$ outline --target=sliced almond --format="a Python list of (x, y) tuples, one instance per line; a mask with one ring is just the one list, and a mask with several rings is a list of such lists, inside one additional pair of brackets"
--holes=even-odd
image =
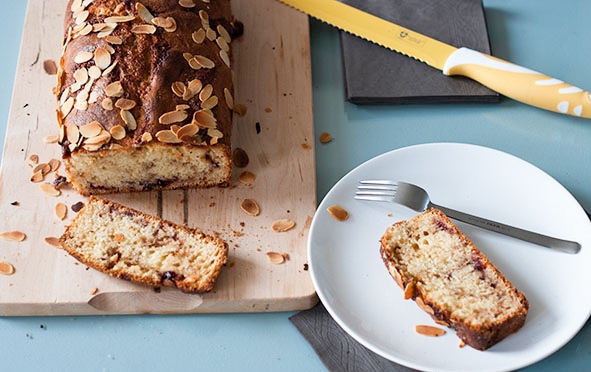
[(34, 164), (38, 164), (39, 160), (39, 156), (35, 154), (33, 154), (29, 156), (29, 160)]
[(230, 44), (232, 40), (231, 41), (231, 36), (227, 30), (221, 25), (218, 25), (216, 28), (217, 31), (227, 44)]
[(108, 36), (104, 37), (104, 40), (110, 44), (116, 45), (120, 45), (124, 42), (123, 41), (120, 37), (112, 35), (106, 35)]
[(33, 170), (34, 173), (39, 172), (41, 172), (43, 176), (47, 175), (50, 171), (51, 173), (51, 166), (47, 163), (42, 163), (37, 165), (36, 165), (34, 169)]
[(101, 67), (100, 69), (99, 67), (95, 65), (88, 68), (88, 75), (91, 79), (95, 80), (101, 77), (102, 75)]
[(116, 81), (111, 83), (105, 87), (105, 94), (109, 97), (120, 97), (124, 92), (123, 87), (120, 81)]
[(329, 132), (324, 132), (320, 134), (319, 139), (320, 143), (325, 144), (332, 141), (333, 139)]
[(50, 75), (54, 75), (57, 74), (57, 66), (55, 62), (56, 61), (50, 60), (48, 59), (43, 62), (43, 67), (46, 73)]
[(126, 134), (125, 128), (123, 126), (119, 125), (116, 125), (110, 129), (110, 132), (113, 139), (118, 140), (125, 138)]
[(266, 254), (268, 258), (270, 263), (275, 264), (283, 264), (286, 260), (286, 259), (285, 255), (277, 252), (267, 252)]
[(234, 105), (234, 102), (232, 94), (228, 88), (224, 88), (224, 97), (226, 104), (229, 107), (227, 108), (233, 109)]
[(34, 172), (30, 179), (31, 182), (36, 183), (42, 182), (44, 180), (44, 176), (42, 171), (39, 170), (39, 171)]
[(142, 142), (145, 143), (151, 142), (153, 139), (152, 133), (146, 132), (142, 134), (141, 139)]
[(406, 286), (404, 290), (404, 299), (407, 300), (413, 298), (415, 289), (415, 283), (412, 281), (410, 281)]
[(199, 129), (199, 128), (196, 124), (190, 123), (191, 124), (187, 124), (182, 127), (177, 130), (179, 131), (174, 131), (178, 139), (182, 141), (189, 139), (198, 133)]
[(7, 275), (11, 275), (15, 273), (15, 269), (13, 265), (7, 262), (3, 261), (1, 262), (0, 263), (0, 274)]
[(50, 134), (52, 135), (48, 135), (44, 137), (43, 138), (43, 142), (49, 144), (53, 144), (58, 142), (59, 136), (56, 134)]
[(147, 23), (151, 23), (154, 17), (148, 9), (142, 4), (138, 2), (135, 5), (136, 10), (138, 14), (143, 21)]
[(136, 107), (137, 103), (134, 101), (129, 99), (123, 98), (119, 98), (115, 104), (115, 108), (116, 107), (122, 110), (130, 110)]
[(192, 8), (196, 6), (196, 5), (193, 0), (179, 0), (178, 2), (180, 6), (187, 8)]
[(100, 47), (95, 50), (94, 57), (95, 65), (101, 69), (102, 70), (104, 70), (110, 66), (111, 62), (111, 55), (108, 50), (104, 47)]
[(217, 107), (218, 101), (219, 101), (217, 96), (213, 95), (214, 96), (211, 96), (204, 101), (202, 102), (201, 107), (204, 109), (213, 109), (216, 105)]
[(255, 201), (251, 199), (244, 199), (240, 205), (241, 210), (245, 212), (247, 214), (253, 216), (258, 216), (260, 213), (260, 209), (256, 201)]
[(94, 295), (99, 292), (99, 291), (98, 287), (94, 287), (90, 290), (89, 294), (90, 292), (90, 295)]
[(183, 97), (187, 88), (183, 82), (177, 81), (172, 83), (171, 88), (174, 94), (179, 97)]
[(192, 58), (200, 65), (200, 66), (207, 69), (211, 69), (215, 67), (215, 62), (210, 59), (204, 56), (200, 55), (197, 55)]
[(41, 183), (40, 186), (41, 190), (46, 194), (50, 196), (56, 197), (60, 195), (61, 195), (61, 191), (57, 189), (51, 184), (46, 182), (47, 183)]
[(128, 16), (111, 16), (104, 19), (104, 22), (108, 24), (109, 23), (122, 23), (131, 21), (135, 19), (135, 16), (131, 15), (126, 15)]
[(200, 28), (200, 29), (192, 33), (192, 38), (195, 43), (200, 44), (205, 40), (206, 34), (205, 30), (202, 28)]
[(328, 213), (334, 218), (339, 221), (344, 221), (348, 219), (349, 215), (347, 211), (343, 208), (337, 205), (332, 205), (327, 208)]
[(101, 101), (101, 107), (106, 110), (110, 111), (113, 110), (114, 105), (112, 99), (107, 97)]
[(83, 52), (79, 52), (74, 58), (74, 62), (78, 63), (79, 64), (84, 63), (90, 61), (94, 56), (94, 52), (84, 51)]
[(176, 110), (174, 111), (169, 112), (162, 114), (159, 118), (159, 123), (165, 125), (169, 125), (174, 123), (178, 123), (184, 121), (188, 116), (187, 112), (183, 110), (179, 111), (180, 110)]
[(160, 142), (167, 143), (181, 143), (182, 141), (178, 139), (176, 135), (170, 130), (162, 130), (156, 133), (156, 137)]
[(58, 170), (61, 164), (61, 163), (58, 159), (52, 158), (48, 163), (49, 166), (51, 171), (54, 172)]
[(154, 34), (156, 31), (156, 26), (149, 24), (142, 24), (140, 25), (134, 25), (132, 28), (131, 32), (135, 34)]
[(23, 232), (16, 230), (13, 231), (9, 231), (0, 233), (0, 238), (2, 238), (9, 241), (16, 241), (18, 242), (26, 240), (26, 236)]
[(68, 140), (71, 144), (77, 144), (80, 137), (80, 134), (78, 126), (72, 123), (66, 127), (66, 136)]
[(274, 221), (272, 225), (272, 230), (276, 232), (285, 232), (290, 230), (294, 228), (296, 224), (294, 221), (287, 219), (280, 219), (275, 221)]
[(67, 214), (67, 207), (65, 204), (61, 203), (57, 203), (55, 207), (55, 213), (58, 218), (58, 219), (63, 220), (66, 218)]
[(97, 121), (93, 121), (80, 127), (79, 130), (81, 135), (86, 138), (91, 138), (99, 135), (102, 131), (104, 129), (102, 125)]
[(217, 120), (213, 116), (208, 110), (199, 110), (195, 112), (194, 113), (193, 118), (193, 122), (197, 125), (202, 128), (215, 128), (217, 124)]
[(223, 49), (222, 48), (219, 52), (219, 55), (222, 60), (227, 67), (231, 67), (231, 60), (227, 51)]
[(44, 238), (44, 240), (46, 243), (56, 248), (62, 248), (59, 238), (55, 237), (48, 237)]
[(131, 112), (127, 110), (121, 110), (120, 115), (129, 130), (133, 130), (137, 129), (137, 122), (135, 118)]
[(100, 134), (91, 138), (86, 139), (84, 142), (85, 145), (96, 145), (100, 147), (101, 146), (109, 142), (111, 138), (111, 134), (107, 131), (106, 130), (102, 130)]
[(445, 330), (437, 327), (426, 325), (416, 325), (415, 327), (415, 331), (419, 334), (431, 337), (438, 337), (443, 335), (447, 332)]
[(243, 183), (244, 184), (253, 184), (256, 179), (256, 175), (251, 172), (247, 171), (243, 171), (238, 177), (239, 182)]

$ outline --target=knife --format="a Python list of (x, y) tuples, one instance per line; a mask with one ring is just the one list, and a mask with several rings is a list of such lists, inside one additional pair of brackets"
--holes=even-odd
[(470, 78), (505, 96), (529, 105), (563, 114), (587, 118), (591, 118), (591, 93), (570, 84), (529, 69), (465, 47), (457, 48), (409, 29), (377, 17), (336, 0), (278, 0), (285, 4), (331, 25), (357, 36), (392, 50), (416, 59), (442, 71), (447, 76), (460, 75)]

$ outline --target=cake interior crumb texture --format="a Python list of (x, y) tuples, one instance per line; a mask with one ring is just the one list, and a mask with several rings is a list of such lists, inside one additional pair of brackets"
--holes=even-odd
[(200, 232), (143, 213), (97, 197), (91, 197), (89, 201), (72, 222), (62, 237), (62, 244), (67, 251), (80, 261), (96, 269), (117, 277), (154, 286), (175, 286), (187, 292), (204, 292), (212, 289), (222, 266), (227, 260), (227, 245), (221, 240)]
[(487, 348), (518, 328), (523, 324), (529, 305), (524, 295), (513, 286), (504, 276), (441, 211), (430, 210), (408, 221), (395, 224), (388, 229), (382, 240), (382, 255), (393, 277), (400, 274), (403, 288), (412, 282), (416, 289), (413, 298), (418, 297), (434, 309), (433, 317), (456, 328), (466, 329), (478, 333), (480, 337), (488, 338), (486, 347), (478, 344), (476, 348)]

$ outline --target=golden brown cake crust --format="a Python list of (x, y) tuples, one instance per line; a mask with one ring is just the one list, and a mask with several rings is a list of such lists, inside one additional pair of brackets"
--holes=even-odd
[(389, 272), (399, 286), (403, 289), (405, 299), (412, 299), (438, 323), (455, 329), (458, 337), (467, 344), (478, 350), (486, 350), (523, 326), (529, 308), (529, 304), (523, 293), (514, 287), (509, 281), (455, 225), (442, 211), (431, 209), (407, 221), (398, 222), (389, 227), (381, 239), (380, 255)]
[(175, 287), (185, 292), (197, 293), (208, 292), (213, 289), (222, 268), (227, 261), (228, 245), (223, 240), (193, 229), (173, 223), (98, 197), (92, 196), (71, 222), (60, 239), (61, 246), (72, 256), (85, 265), (114, 277), (155, 287), (168, 286)]
[[(219, 0), (208, 2), (189, 0), (96, 0), (92, 1), (70, 0), (66, 12), (63, 56), (60, 61), (56, 91), (58, 106), (57, 113), (64, 159), (71, 181), (84, 194), (189, 187), (204, 187), (228, 184), (231, 167), (231, 136), (233, 97), (230, 42), (241, 30), (241, 25), (232, 18), (229, 0)], [(210, 168), (222, 168), (224, 172), (210, 180), (178, 180), (168, 175), (146, 187), (145, 180), (136, 180), (120, 185), (109, 185), (109, 177), (104, 176), (103, 184), (83, 182), (81, 171), (89, 162), (75, 162), (78, 155), (103, 159), (113, 152), (129, 152), (155, 144), (187, 148), (198, 147), (202, 151), (191, 161), (207, 163)], [(172, 158), (176, 153), (172, 150), (164, 150), (162, 156)], [(220, 159), (211, 160), (206, 157), (211, 149)], [(162, 151), (161, 147), (156, 146), (152, 151)]]

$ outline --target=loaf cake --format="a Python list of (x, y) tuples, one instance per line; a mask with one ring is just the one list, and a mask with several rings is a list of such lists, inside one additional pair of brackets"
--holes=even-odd
[(169, 286), (176, 287), (185, 292), (201, 293), (211, 291), (214, 287), (222, 267), (227, 262), (228, 246), (223, 240), (161, 219), (92, 195), (86, 204), (71, 222), (60, 239), (63, 249), (83, 264), (115, 277), (155, 287)]
[(233, 91), (230, 42), (242, 32), (242, 25), (231, 17), (230, 0), (69, 0), (65, 17), (65, 33), (55, 92), (57, 101), (57, 117), (63, 157), (70, 182), (83, 195), (119, 192), (219, 186), (226, 186), (230, 183), (231, 163), (231, 134), (233, 103)]
[(529, 303), (523, 293), (514, 287), (509, 281), (455, 225), (442, 211), (431, 209), (406, 221), (397, 222), (388, 228), (381, 239), (381, 256), (389, 272), (396, 282), (403, 290), (405, 299), (414, 299), (419, 307), (428, 313), (437, 323), (455, 329), (458, 337), (466, 344), (478, 350), (486, 350), (504, 338), (520, 329), (524, 324), (529, 307)]

